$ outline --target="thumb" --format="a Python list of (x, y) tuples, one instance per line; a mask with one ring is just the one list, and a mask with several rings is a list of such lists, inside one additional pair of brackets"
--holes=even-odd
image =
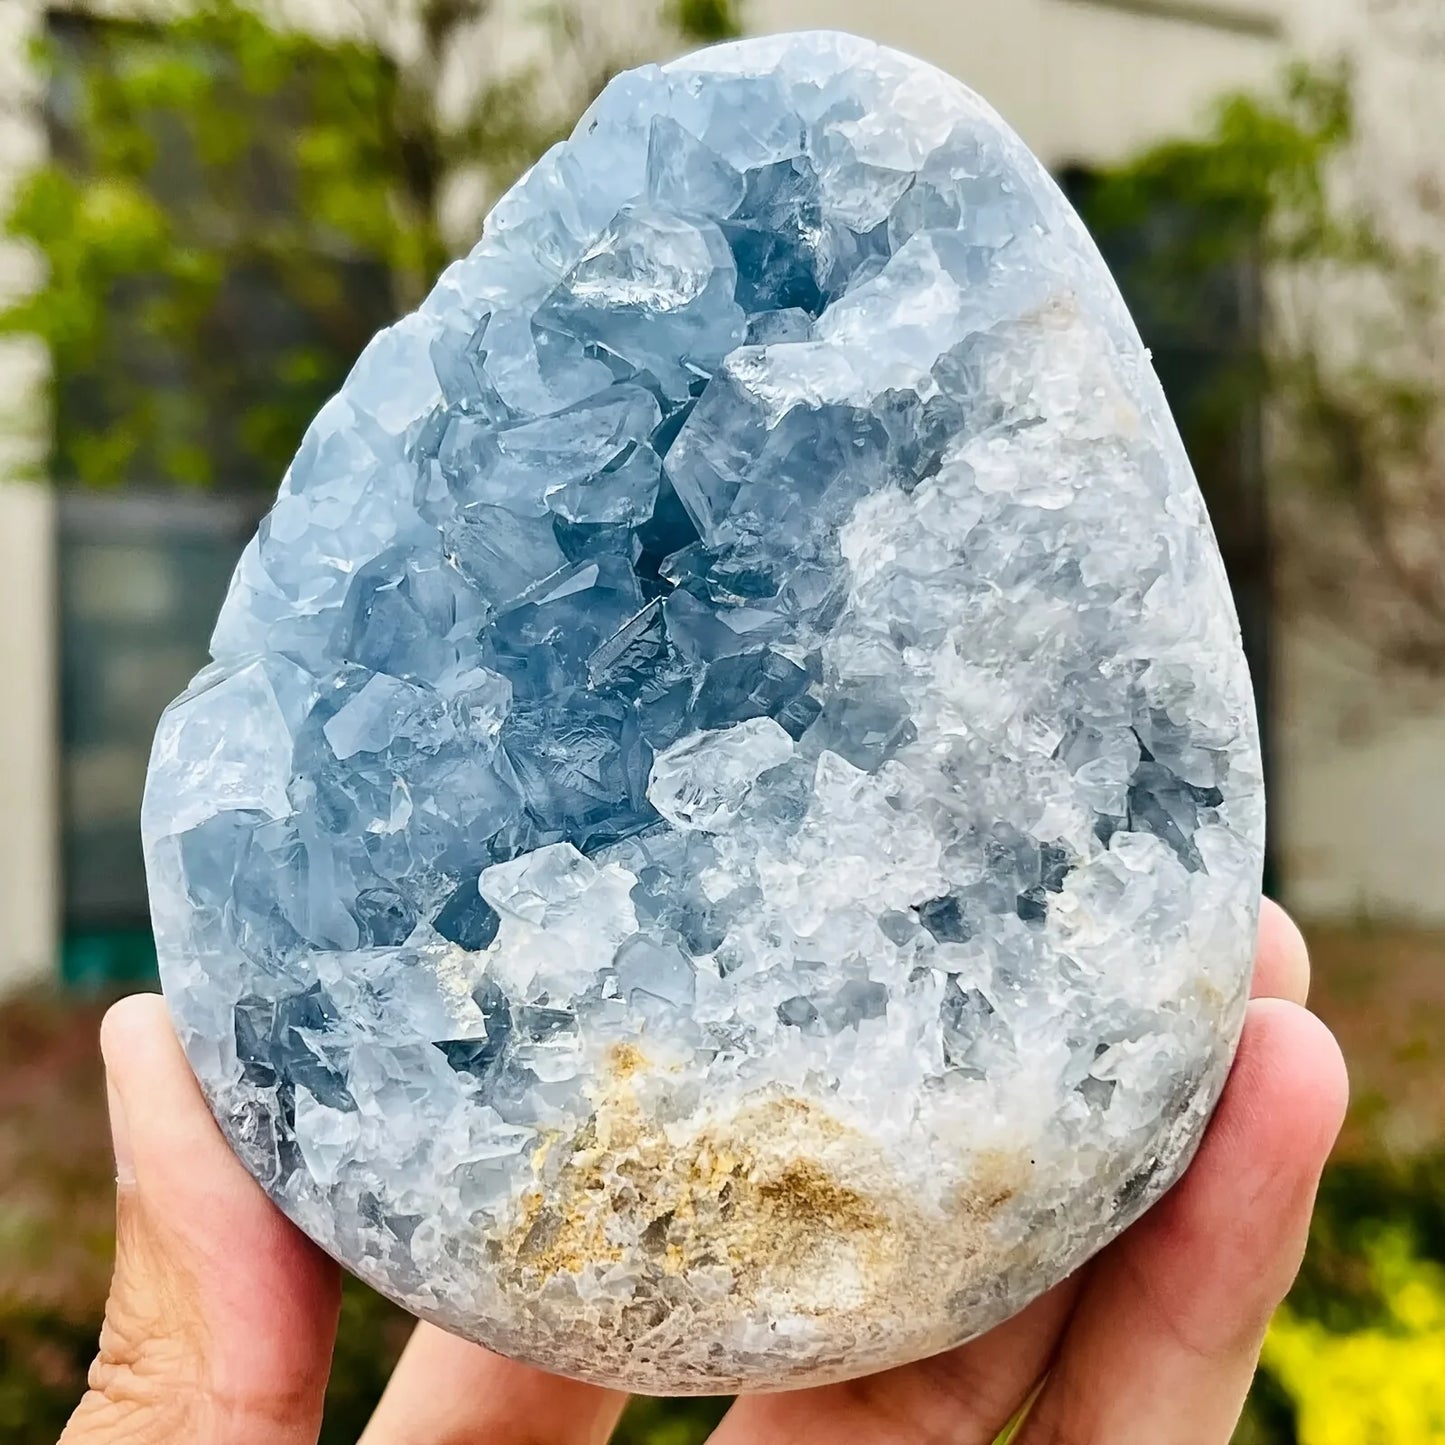
[(113, 1007), (101, 1028), (117, 1169), (117, 1258), (98, 1354), (89, 1372), (89, 1389), (61, 1438), (63, 1445), (315, 1445), (340, 1300), (338, 1272), (274, 1207), (233, 1157), (207, 1109), (158, 997), (137, 995)]

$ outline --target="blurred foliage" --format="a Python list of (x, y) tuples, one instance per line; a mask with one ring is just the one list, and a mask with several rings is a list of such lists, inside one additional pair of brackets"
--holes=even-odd
[(71, 1319), (58, 1312), (34, 1309), (0, 1300), (0, 1437), (10, 1445), (53, 1445), (84, 1389), (87, 1368), (94, 1353), (99, 1321)]
[(740, 32), (738, 7), (734, 0), (670, 0), (664, 11), (665, 17), (678, 33), (701, 42), (720, 42), (737, 36)]
[(1398, 1441), (1433, 1442), (1445, 1440), (1445, 1268), (1420, 1258), (1408, 1231), (1386, 1226), (1368, 1241), (1361, 1261), (1379, 1306), (1373, 1317), (1343, 1330), (1301, 1315), (1291, 1306), (1279, 1311), (1266, 1341), (1264, 1364), (1297, 1407), (1299, 1445), (1391, 1445)]
[[(7, 232), (39, 253), (44, 273), (39, 288), (0, 312), (0, 333), (38, 336), (52, 357), (55, 439), (50, 474), (83, 484), (275, 485), (309, 420), (378, 326), (417, 303), (450, 253), (441, 218), (449, 180), (465, 176), (495, 192), (568, 130), (577, 111), (633, 54), (640, 21), (623, 38), (609, 33), (587, 0), (557, 0), (535, 12), (534, 58), (473, 84), (465, 104), (443, 110), (436, 97), (443, 68), (475, 38), (494, 0), (417, 0), (415, 36), (400, 60), (382, 40), (397, 16), (391, 6), (356, 7), (363, 28), (355, 39), (323, 39), (272, 25), (244, 0), (202, 0), (163, 26), (56, 14), (34, 57), (45, 87), (52, 156), (21, 183), (5, 223)], [(674, 0), (652, 9), (660, 44), (717, 40), (738, 32), (735, 0)]]
[(1337, 210), (1328, 186), (1328, 167), (1353, 135), (1353, 107), (1348, 70), (1295, 66), (1288, 73), (1278, 95), (1233, 93), (1216, 102), (1211, 127), (1200, 137), (1172, 140), (1149, 149), (1116, 170), (1106, 171), (1090, 205), (1089, 222), (1101, 231), (1138, 228), (1163, 206), (1192, 212), (1206, 223), (1180, 229), (1152, 258), (1150, 280), (1158, 290), (1161, 308), (1188, 307), (1188, 289), (1201, 276), (1245, 253), (1266, 260), (1311, 260), (1328, 257), (1352, 264), (1378, 259), (1382, 242), (1365, 216)]
[(720, 1421), (730, 1401), (726, 1399), (669, 1400), (637, 1397), (631, 1403), (609, 1445), (701, 1445)]
[[(1445, 203), (1420, 176), (1398, 181), (1398, 217), (1379, 201), (1380, 141), (1361, 133), (1353, 72), (1343, 65), (1295, 65), (1273, 93), (1225, 95), (1202, 135), (1162, 143), (1096, 179), (1083, 210), (1102, 242), (1148, 232), (1152, 245), (1131, 269), (1135, 303), (1167, 325), (1197, 317), (1221, 275), (1242, 264), (1265, 276), (1262, 347), (1237, 359), (1206, 400), (1227, 420), (1264, 402), (1278, 447), (1272, 477), (1286, 503), (1291, 483), (1301, 483), (1303, 515), (1283, 510), (1284, 541), (1309, 596), (1372, 644), (1384, 660), (1430, 671), (1445, 672), (1445, 573), (1437, 563), (1445, 538), (1445, 248)], [(1401, 219), (1413, 207), (1428, 224), (1412, 231)], [(1338, 584), (1342, 574), (1358, 581), (1348, 594)], [(1180, 223), (1161, 229), (1160, 215), (1176, 216)]]
[(1241, 1445), (1445, 1445), (1445, 1154), (1398, 1161), (1339, 1161), (1326, 1172), (1301, 1275), (1270, 1329)]

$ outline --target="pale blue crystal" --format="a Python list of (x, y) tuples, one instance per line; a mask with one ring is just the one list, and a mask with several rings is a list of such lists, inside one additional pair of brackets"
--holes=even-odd
[(1035, 159), (978, 98), (925, 64), (837, 34), (744, 42), (624, 75), (497, 206), (474, 252), (448, 270), (420, 310), (377, 338), (311, 428), (231, 586), (207, 669), (165, 715), (156, 740), (143, 820), (163, 981), (186, 1049), (229, 1140), (281, 1207), (334, 1255), (417, 1313), (523, 1359), (622, 1388), (698, 1393), (839, 1379), (939, 1350), (997, 1322), (1070, 1271), (1157, 1198), (1185, 1166), (1222, 1083), (1241, 1016), (1257, 901), (1263, 809), (1248, 683), (1216, 547), (1147, 356), (1093, 245)]

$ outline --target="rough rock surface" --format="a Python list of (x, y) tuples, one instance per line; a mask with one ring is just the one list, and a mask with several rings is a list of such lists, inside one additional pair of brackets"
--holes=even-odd
[(772, 1388), (846, 1377), (937, 1351), (998, 1322), (1083, 1261), (1162, 1193), (1185, 1166), (1225, 1076), (1246, 992), (1260, 873), (1263, 796), (1248, 681), (1219, 559), (1196, 486), (1143, 347), (1096, 249), (1036, 160), (983, 103), (931, 66), (838, 34), (746, 41), (624, 76), (497, 207), (476, 249), (447, 272), (421, 310), (378, 337), (312, 427), (233, 583), (205, 670), (163, 718), (143, 820), (164, 984), (188, 1053), (232, 1145), (289, 1216), (360, 1275), (419, 1314), (532, 1363), (609, 1384), (667, 1393)]

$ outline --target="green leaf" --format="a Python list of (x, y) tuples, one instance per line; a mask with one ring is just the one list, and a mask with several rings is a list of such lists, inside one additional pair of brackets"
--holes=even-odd
[[(34, 334), (52, 353), (53, 475), (92, 484), (275, 485), (316, 408), (338, 386), (373, 330), (422, 296), (449, 255), (437, 215), (450, 175), (476, 172), (499, 190), (572, 126), (574, 114), (551, 99), (563, 55), (584, 61), (590, 86), (634, 59), (631, 34), (603, 35), (584, 0), (555, 0), (537, 38), (555, 52), (482, 86), (470, 111), (457, 122), (438, 113), (433, 65), (402, 69), (376, 43), (327, 39), (278, 26), (247, 0), (197, 0), (166, 24), (95, 21), (59, 25), (31, 57), (38, 75), (65, 82), (53, 156), (13, 190), (5, 232), (30, 246), (44, 262), (40, 288), (0, 309), (0, 334)], [(716, 41), (738, 33), (738, 6), (729, 0), (651, 0), (681, 38)], [(418, 11), (430, 54), (441, 54), (490, 10), (490, 0), (422, 0)]]
[(683, 38), (703, 42), (717, 42), (735, 38), (743, 32), (739, 5), (733, 0), (671, 0), (664, 12), (667, 19)]

